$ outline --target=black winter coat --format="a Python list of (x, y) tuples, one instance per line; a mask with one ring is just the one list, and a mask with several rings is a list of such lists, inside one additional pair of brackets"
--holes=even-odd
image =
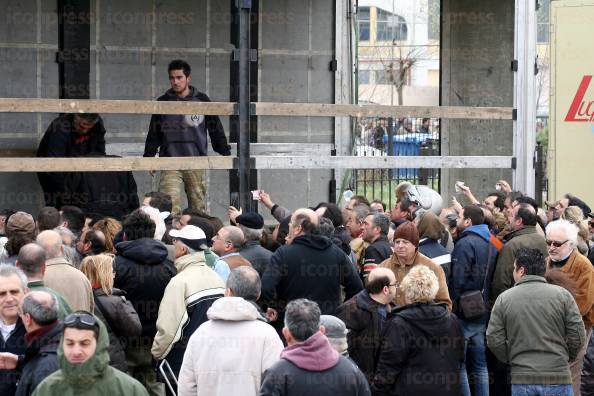
[(35, 340), (27, 348), (23, 362), (23, 368), (17, 389), (16, 396), (30, 396), (37, 387), (47, 376), (60, 369), (57, 356), (57, 350), (59, 346), (63, 328), (61, 324), (57, 324), (52, 330)]
[(126, 373), (128, 369), (126, 359), (125, 350), (127, 337), (137, 337), (141, 335), (142, 327), (138, 315), (133, 306), (125, 297), (126, 293), (121, 290), (114, 288), (111, 295), (106, 295), (102, 288), (93, 289), (95, 305), (94, 314), (101, 319), (106, 326), (109, 336), (110, 346), (109, 344), (110, 365)]
[(382, 305), (372, 299), (366, 290), (363, 290), (337, 308), (336, 316), (344, 322), (349, 331), (347, 335), (349, 357), (354, 361), (367, 378), (370, 383), (375, 373), (381, 345), (381, 333), (385, 320), (378, 312), (378, 308)]
[(298, 367), (289, 361), (282, 358), (264, 373), (259, 396), (299, 396), (304, 395), (327, 396), (371, 396), (368, 384), (360, 370), (348, 358), (340, 356), (338, 363), (329, 369), (322, 371), (309, 371)]
[[(26, 348), (25, 339), (24, 339), (26, 332), (25, 328), (20, 318), (19, 317), (14, 331), (10, 335), (6, 341), (0, 334), (0, 352), (9, 352), (18, 355), (24, 355)], [(16, 391), (16, 386), (19, 375), (18, 371), (16, 369), (12, 370), (0, 370), (0, 396), (13, 396)]]
[[(112, 217), (121, 221), (126, 215), (139, 207), (139, 200), (137, 192), (137, 186), (132, 172), (128, 171), (126, 172), (74, 172), (67, 175), (64, 182), (66, 196), (71, 201), (63, 203), (80, 207), (84, 212), (101, 214), (106, 217)], [(91, 157), (99, 158), (103, 156), (88, 156)], [(117, 156), (108, 156), (106, 157), (117, 158)]]
[[(47, 129), (39, 145), (36, 156), (45, 158), (52, 157), (78, 157), (86, 155), (90, 153), (97, 153), (105, 155), (105, 129), (101, 118), (98, 119), (96, 123), (87, 134), (83, 135), (78, 134), (74, 129), (74, 114), (66, 114), (53, 120)], [(61, 195), (65, 192), (64, 182), (68, 173), (64, 172), (51, 172), (47, 173), (41, 172), (37, 174), (44, 193), (46, 193), (46, 204), (59, 207), (63, 204)]]
[(460, 370), (464, 357), (464, 339), (462, 329), (456, 316), (450, 312), (445, 304), (427, 303), (417, 303), (404, 306), (396, 310), (392, 319), (386, 327), (376, 374), (372, 384), (372, 392), (374, 396), (402, 395), (429, 396), (460, 396)]
[(116, 245), (116, 255), (114, 263), (114, 269), (116, 273), (114, 281), (114, 287), (125, 291), (127, 299), (131, 301), (140, 319), (142, 326), (142, 336), (153, 339), (156, 332), (156, 322), (160, 303), (169, 280), (176, 274), (176, 270), (172, 262), (167, 259), (167, 248), (162, 242), (147, 238), (121, 242)]
[(333, 315), (341, 302), (341, 287), (343, 285), (347, 300), (363, 289), (363, 285), (354, 267), (344, 253), (325, 236), (308, 234), (296, 237), (291, 244), (280, 247), (271, 257), (271, 261), (262, 278), (262, 298), (264, 302), (275, 300), (282, 313), (287, 303), (297, 298), (307, 298), (319, 304), (322, 314), (328, 314)]

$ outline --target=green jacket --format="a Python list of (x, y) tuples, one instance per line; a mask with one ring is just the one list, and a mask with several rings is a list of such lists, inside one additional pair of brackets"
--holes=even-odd
[(501, 294), (497, 299), (493, 307), (486, 334), (488, 346), (498, 359), (511, 365), (511, 384), (572, 384), (569, 362), (574, 361), (579, 351), (585, 343), (586, 333), (580, 313), (573, 297), (568, 291), (558, 286), (548, 284), (542, 276), (526, 275), (512, 288)]
[(113, 396), (148, 396), (146, 389), (136, 380), (109, 365), (110, 358), (108, 350), (109, 344), (109, 339), (107, 331), (103, 323), (98, 318), (100, 332), (95, 353), (90, 359), (81, 364), (70, 364), (63, 354), (63, 338), (58, 349), (58, 357), (60, 369), (43, 380), (34, 391), (33, 396), (98, 396), (102, 395)]
[(514, 231), (506, 236), (505, 243), (498, 256), (495, 271), (493, 276), (491, 296), (490, 299), (492, 305), (500, 294), (514, 286), (513, 272), (514, 268), (514, 263), (516, 256), (518, 250), (523, 247), (537, 248), (545, 257), (549, 256), (545, 238), (536, 231), (536, 226), (525, 226), (524, 228)]
[(54, 295), (58, 303), (58, 320), (63, 321), (66, 316), (72, 313), (72, 309), (63, 297), (58, 293), (54, 290), (45, 286), (43, 280), (38, 281), (33, 281), (28, 283), (28, 287), (29, 291), (44, 291)]
[(204, 249), (204, 254), (206, 263), (209, 268), (214, 269), (215, 263), (219, 256), (212, 251), (213, 250), (207, 249), (205, 251)]

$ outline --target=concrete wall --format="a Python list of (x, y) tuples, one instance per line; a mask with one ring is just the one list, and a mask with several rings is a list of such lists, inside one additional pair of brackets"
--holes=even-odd
[[(230, 3), (226, 1), (204, 0), (173, 0), (163, 1), (129, 0), (125, 2), (110, 0), (91, 0), (91, 98), (153, 100), (168, 88), (166, 65), (173, 58), (185, 58), (192, 66), (192, 84), (216, 101), (230, 101), (230, 62), (232, 48), (230, 34)], [(328, 67), (334, 56), (334, 0), (307, 0), (296, 2), (288, 0), (261, 0), (259, 20), (259, 78), (258, 95), (261, 101), (312, 102), (334, 103), (334, 74)], [(54, 58), (58, 48), (57, 1), (23, 0), (0, 0), (0, 8), (6, 11), (0, 24), (0, 97), (29, 97), (58, 98), (58, 68)], [(263, 171), (259, 177), (259, 187), (271, 192), (278, 202), (290, 207), (327, 200), (330, 171)], [(330, 118), (267, 118), (259, 120), (259, 142), (333, 143), (334, 121)], [(48, 124), (57, 114), (0, 114), (0, 145), (4, 155), (21, 156), (32, 155)], [(130, 155), (142, 153), (150, 116), (105, 114), (104, 118), (109, 152)], [(42, 202), (35, 174), (0, 174), (0, 207), (16, 207), (35, 212)], [(228, 171), (209, 171), (208, 176), (209, 208), (217, 216), (225, 217), (229, 202)], [(156, 182), (144, 172), (135, 172), (140, 194), (155, 188)], [(229, 117), (221, 117), (227, 134), (229, 130)], [(16, 199), (15, 192), (25, 193)], [(117, 146), (127, 142), (125, 149)]]
[[(514, 0), (444, 0), (442, 11), (442, 83), (441, 106), (513, 106), (513, 73), (510, 66), (514, 55)], [(442, 155), (513, 155), (513, 128), (512, 121), (469, 120), (442, 120)], [(442, 170), (442, 191), (448, 198), (454, 191), (454, 184), (456, 180), (464, 181), (474, 192), (479, 200), (493, 190), (497, 180), (503, 178), (511, 182), (512, 170), (460, 169), (456, 170)]]

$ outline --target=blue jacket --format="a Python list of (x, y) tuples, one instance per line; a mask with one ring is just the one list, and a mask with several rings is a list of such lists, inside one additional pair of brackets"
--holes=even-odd
[(463, 318), (462, 314), (458, 308), (458, 302), (460, 295), (468, 291), (483, 290), (484, 284), (483, 298), (486, 304), (488, 304), (492, 278), (496, 263), (498, 253), (497, 249), (490, 241), (490, 233), (486, 225), (482, 224), (480, 225), (471, 226), (464, 230), (455, 245), (452, 255), (450, 278), (448, 282), (448, 287), (451, 299), (454, 305), (454, 312)]

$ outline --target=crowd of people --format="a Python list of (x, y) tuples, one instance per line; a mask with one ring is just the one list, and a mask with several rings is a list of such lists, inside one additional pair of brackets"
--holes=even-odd
[(591, 341), (594, 318), (594, 214), (585, 202), (569, 193), (541, 209), (533, 198), (513, 190), (502, 180), (500, 188), (480, 202), (466, 185), (449, 206), (423, 203), (418, 187), (404, 182), (395, 189), (396, 203), (390, 210), (380, 201), (356, 195), (342, 206), (328, 202), (292, 210), (275, 203), (267, 192), (260, 191), (261, 210), (269, 210), (276, 224), (266, 224), (261, 214), (229, 208), (228, 219), (220, 219), (194, 207), (177, 211), (169, 193), (148, 192), (139, 206), (119, 220), (73, 206), (43, 207), (36, 216), (13, 209), (0, 212), (0, 395), (303, 395), (594, 395), (594, 346)]

